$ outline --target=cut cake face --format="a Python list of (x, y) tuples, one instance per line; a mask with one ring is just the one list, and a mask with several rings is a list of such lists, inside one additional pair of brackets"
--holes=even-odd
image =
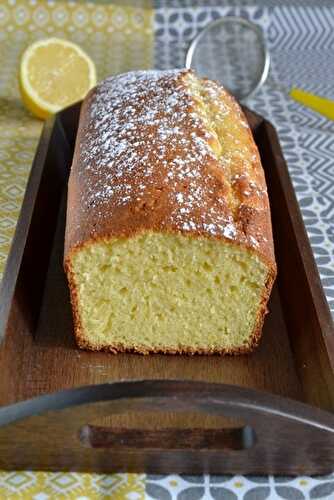
[(186, 236), (157, 233), (148, 233), (129, 239), (104, 241), (88, 245), (73, 256), (74, 281), (77, 292), (77, 315), (79, 323), (79, 345), (95, 349), (105, 348), (117, 351), (131, 350), (145, 353), (150, 351), (195, 353), (230, 352), (247, 348), (258, 339), (253, 337), (259, 326), (259, 315), (268, 272), (266, 266), (256, 255), (228, 243), (211, 240), (190, 238)]

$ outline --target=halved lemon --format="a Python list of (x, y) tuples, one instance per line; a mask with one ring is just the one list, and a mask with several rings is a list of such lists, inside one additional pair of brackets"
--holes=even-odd
[(97, 81), (95, 65), (89, 56), (77, 45), (68, 41), (56, 38), (48, 38), (34, 43), (27, 48), (21, 58), (19, 81), (20, 89), (24, 105), (36, 116), (44, 119), (77, 101), (83, 99), (91, 88), (95, 86)]

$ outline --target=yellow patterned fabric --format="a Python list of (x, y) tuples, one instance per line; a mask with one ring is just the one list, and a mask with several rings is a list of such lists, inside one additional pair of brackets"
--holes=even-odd
[(55, 499), (92, 500), (108, 499), (117, 500), (141, 500), (145, 498), (144, 485), (144, 476), (133, 474), (119, 474), (107, 475), (68, 473), (53, 473), (22, 471), (17, 471), (13, 472), (0, 472), (0, 499), (12, 499), (51, 500)]
[[(0, 5), (0, 211), (0, 276), (2, 275), (17, 221), (27, 180), (42, 126), (42, 122), (31, 117), (24, 108), (19, 97), (17, 76), (20, 57), (24, 49), (34, 40), (52, 36), (69, 39), (79, 44), (96, 62), (99, 80), (108, 75), (140, 68), (144, 69), (152, 66), (153, 40), (153, 12), (147, 0), (103, 2), (20, 0), (1, 0)], [(57, 498), (85, 500), (106, 498), (135, 500), (144, 498), (144, 476), (128, 474), (102, 475), (23, 472), (0, 472), (0, 499), (24, 499), (45, 500)]]
[(0, 5), (0, 201), (0, 276), (2, 275), (20, 208), (28, 175), (42, 126), (42, 122), (31, 117), (25, 110), (19, 97), (18, 82), (17, 76), (20, 57), (24, 49), (34, 40), (52, 36), (69, 39), (79, 44), (95, 61), (99, 80), (111, 74), (123, 72), (133, 69), (144, 69), (152, 66), (153, 39), (153, 11), (147, 7), (147, 1), (104, 3), (73, 2), (30, 0), (1, 0)]

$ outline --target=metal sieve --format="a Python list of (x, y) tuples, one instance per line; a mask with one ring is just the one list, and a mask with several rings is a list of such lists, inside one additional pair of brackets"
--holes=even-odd
[(247, 100), (266, 80), (269, 72), (270, 58), (262, 31), (257, 25), (243, 18), (229, 16), (221, 18), (210, 23), (198, 34), (189, 47), (186, 58), (186, 67), (194, 69), (200, 76), (210, 78), (220, 82), (239, 100)]
[(334, 120), (334, 102), (327, 98), (316, 95), (294, 86), (290, 88), (272, 78), (268, 78), (270, 63), (270, 57), (262, 30), (255, 24), (241, 17), (226, 16), (210, 23), (200, 32), (192, 42), (187, 52), (185, 66), (194, 69), (200, 76), (210, 78), (218, 81), (240, 101), (244, 101), (251, 96), (267, 81), (271, 88), (283, 92), (291, 98), (303, 105), (321, 114), (330, 120)]

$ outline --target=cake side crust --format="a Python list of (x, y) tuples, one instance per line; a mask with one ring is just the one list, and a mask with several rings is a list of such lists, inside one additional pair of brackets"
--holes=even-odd
[[(76, 143), (69, 183), (65, 245), (65, 257), (71, 249), (89, 240), (105, 236), (130, 237), (144, 230), (174, 232), (197, 236), (232, 239), (252, 248), (267, 258), (268, 262), (275, 263), (270, 220), (270, 210), (264, 176), (258, 152), (245, 118), (234, 98), (214, 82), (199, 80), (187, 71), (158, 72), (159, 77), (141, 72), (108, 79), (89, 93), (82, 106)], [(212, 95), (212, 114), (221, 114), (223, 123), (226, 116), (234, 130), (228, 154), (220, 153), (221, 143), (229, 133), (214, 128), (201, 94)], [(153, 99), (157, 103), (153, 120), (149, 119)], [(109, 116), (124, 114), (124, 119), (114, 122)], [(196, 96), (189, 82), (194, 80), (198, 87)], [(242, 133), (242, 144), (238, 146), (238, 133)], [(140, 105), (133, 105), (134, 98), (139, 99)], [(123, 93), (121, 85), (130, 89)], [(127, 149), (114, 145), (117, 141)]]

